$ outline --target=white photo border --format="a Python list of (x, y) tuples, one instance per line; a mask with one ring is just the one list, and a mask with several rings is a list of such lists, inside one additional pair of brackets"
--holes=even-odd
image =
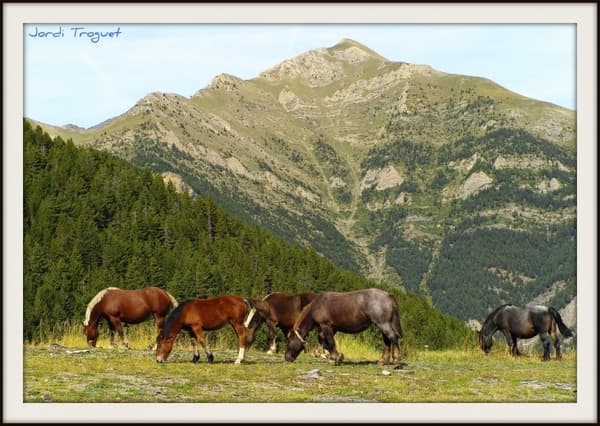
[[(597, 147), (597, 3), (405, 3), (220, 3), (149, 3), (88, 3), (3, 3), (3, 329), (3, 422), (146, 422), (195, 422), (344, 422), (348, 423), (429, 422), (593, 422), (597, 420)], [(479, 403), (425, 404), (200, 404), (119, 404), (51, 404), (23, 403), (22, 278), (23, 235), (22, 136), (23, 102), (23, 25), (31, 22), (172, 23), (463, 23), (572, 23), (577, 25), (577, 210), (578, 320), (577, 403), (537, 404), (483, 404)]]

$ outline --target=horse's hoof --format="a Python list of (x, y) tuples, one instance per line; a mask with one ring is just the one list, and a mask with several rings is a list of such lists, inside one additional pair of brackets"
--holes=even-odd
[(210, 364), (214, 363), (214, 356), (213, 354), (209, 354), (208, 356), (207, 354), (207, 359)]
[(200, 357), (199, 355), (194, 355), (194, 356), (191, 362), (193, 363), (197, 363), (199, 361)]
[(265, 353), (268, 355), (271, 355), (275, 353), (271, 350), (269, 350)]

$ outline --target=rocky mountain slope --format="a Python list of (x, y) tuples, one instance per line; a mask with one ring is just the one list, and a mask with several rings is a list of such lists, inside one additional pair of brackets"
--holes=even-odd
[(430, 295), (434, 305), (462, 319), (482, 319), (489, 308), (502, 302), (526, 303), (542, 295), (562, 309), (575, 297), (576, 253), (576, 117), (573, 111), (521, 96), (483, 78), (448, 74), (425, 65), (389, 61), (358, 42), (346, 39), (330, 48), (312, 50), (277, 64), (250, 81), (223, 74), (189, 98), (174, 94), (150, 93), (124, 114), (89, 129), (43, 126), (46, 132), (109, 151), (136, 164), (177, 175), (197, 192), (214, 197), (222, 206), (246, 220), (260, 225), (293, 243), (310, 246), (340, 266), (400, 286), (410, 291)]

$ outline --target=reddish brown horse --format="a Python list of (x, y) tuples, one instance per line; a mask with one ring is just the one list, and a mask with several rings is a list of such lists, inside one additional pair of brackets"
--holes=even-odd
[(177, 307), (178, 303), (169, 293), (157, 287), (150, 287), (133, 290), (124, 290), (114, 287), (110, 287), (101, 291), (92, 299), (88, 305), (84, 322), (84, 333), (90, 347), (96, 347), (98, 335), (98, 326), (101, 319), (106, 319), (110, 329), (111, 347), (115, 347), (115, 329), (123, 341), (124, 346), (128, 348), (128, 342), (122, 324), (138, 324), (153, 316), (158, 330), (160, 331), (171, 306)]
[(197, 345), (198, 341), (203, 347), (209, 363), (214, 362), (214, 357), (206, 341), (204, 331), (210, 331), (220, 329), (228, 323), (232, 326), (239, 340), (239, 352), (234, 364), (240, 364), (243, 359), (246, 346), (246, 329), (244, 325), (244, 319), (248, 310), (246, 300), (238, 296), (227, 295), (219, 297), (206, 299), (192, 299), (181, 303), (168, 317), (159, 335), (156, 353), (156, 360), (161, 363), (166, 361), (171, 351), (176, 337), (181, 330), (187, 331), (191, 337), (194, 348), (194, 354), (192, 362), (196, 363), (200, 358)]
[(288, 342), (285, 354), (285, 359), (290, 362), (294, 361), (306, 343), (305, 338), (313, 328), (317, 328), (326, 350), (330, 351), (330, 362), (337, 363), (343, 360), (343, 355), (337, 352), (334, 336), (337, 331), (353, 334), (361, 332), (374, 323), (382, 333), (385, 348), (380, 363), (388, 365), (391, 353), (394, 363), (399, 362), (399, 339), (402, 335), (399, 316), (399, 308), (394, 296), (382, 290), (374, 288), (370, 288), (346, 293), (330, 292), (324, 292), (320, 294), (308, 305), (302, 311), (288, 337)]
[(268, 337), (270, 344), (267, 354), (271, 354), (277, 352), (276, 341), (276, 327), (280, 328), (286, 336), (292, 328), (295, 321), (304, 307), (310, 303), (316, 297), (316, 293), (304, 293), (296, 295), (288, 295), (277, 292), (268, 295), (261, 300), (252, 298), (248, 298), (250, 304), (252, 308), (245, 323), (247, 329), (247, 346), (249, 347), (254, 341), (256, 336), (256, 332), (263, 323), (266, 323), (268, 328)]

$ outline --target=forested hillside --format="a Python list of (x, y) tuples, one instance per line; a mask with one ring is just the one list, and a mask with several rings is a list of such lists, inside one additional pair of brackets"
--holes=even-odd
[[(34, 128), (25, 120), (24, 132), (24, 340), (37, 342), (48, 333), (82, 320), (88, 302), (98, 291), (109, 286), (132, 288), (154, 285), (167, 289), (179, 300), (195, 297), (207, 297), (230, 293), (245, 296), (262, 296), (274, 291), (294, 292), (332, 290), (343, 291), (379, 285), (354, 273), (338, 269), (328, 260), (311, 250), (289, 245), (258, 227), (250, 227), (226, 213), (210, 199), (176, 192), (172, 184), (166, 185), (160, 176), (148, 170), (141, 170), (107, 153), (88, 148), (80, 148), (59, 138), (52, 139), (38, 127)], [(473, 339), (472, 334), (461, 321), (447, 316), (432, 308), (423, 298), (394, 290), (400, 303), (405, 346), (428, 345), (432, 348), (451, 347)]]

